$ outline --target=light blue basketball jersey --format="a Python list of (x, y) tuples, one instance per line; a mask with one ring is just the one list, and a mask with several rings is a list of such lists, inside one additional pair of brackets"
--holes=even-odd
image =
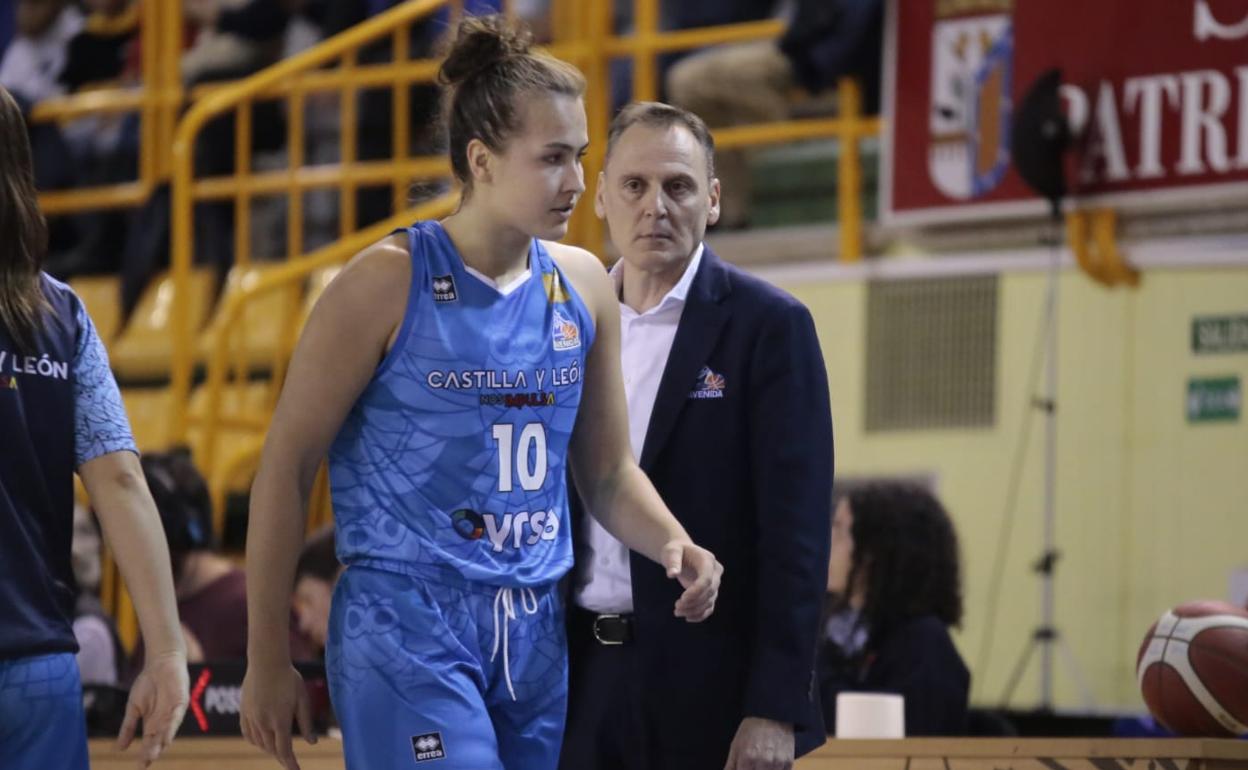
[(513, 587), (538, 585), (558, 580), (573, 564), (565, 479), (567, 450), (581, 397), (584, 366), (595, 332), (589, 311), (543, 246), (534, 239), (529, 256), (531, 276), (507, 295), (468, 272), (445, 230), (434, 220), (408, 227), (413, 277), (405, 316), (393, 347), (350, 412), (329, 451), (330, 478), (340, 560), (404, 574), (450, 571), (466, 580)]

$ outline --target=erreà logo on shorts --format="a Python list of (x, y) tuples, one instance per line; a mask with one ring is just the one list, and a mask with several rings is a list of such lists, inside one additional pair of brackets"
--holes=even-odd
[(435, 276), (432, 280), (432, 286), (434, 299), (438, 302), (449, 302), (457, 300), (457, 294), (452, 274), (443, 276)]
[(412, 736), (411, 740), (416, 763), (441, 759), (445, 758), (446, 754), (440, 732), (433, 732), (425, 734)]

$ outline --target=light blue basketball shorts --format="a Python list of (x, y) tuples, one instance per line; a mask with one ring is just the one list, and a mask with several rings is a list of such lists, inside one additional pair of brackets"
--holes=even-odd
[(439, 572), (435, 580), (355, 565), (345, 569), (334, 591), (326, 661), (332, 702), (343, 733), (347, 770), (420, 770), (553, 770), (557, 767), (565, 721), (567, 694), (566, 632), (560, 599), (555, 584), (536, 588), (505, 588), (469, 583)]
[(79, 669), (73, 653), (55, 653), (0, 661), (0, 766), (7, 770), (44, 770), (51, 768), (70, 770), (88, 770), (89, 762)]

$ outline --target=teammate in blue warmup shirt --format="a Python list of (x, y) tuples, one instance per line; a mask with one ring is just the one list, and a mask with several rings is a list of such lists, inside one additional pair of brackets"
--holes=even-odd
[(140, 717), (143, 724), (143, 763), (155, 760), (180, 725), (188, 698), (185, 650), (178, 623), (169, 558), (158, 515), (142, 474), (127, 418), (101, 342), (83, 306), (70, 288), (40, 271), (48, 234), (37, 204), (29, 144), (22, 112), (7, 91), (0, 87), (0, 438), (0, 697), (0, 765), (7, 770), (86, 770), (89, 764), (72, 618), (77, 592), (70, 563), (75, 470), (80, 475), (126, 583), (131, 588), (142, 631), (153, 653), (133, 686), (119, 740), (124, 749), (133, 740)]
[(299, 341), (265, 447), (253, 492), (248, 545), (249, 666), (242, 693), (242, 725), (245, 736), (293, 770), (291, 721), (312, 741), (307, 695), (290, 662), (285, 622), (306, 503), (318, 464), (328, 454), (339, 558), (347, 565), (333, 597), (327, 658), (333, 704), (342, 727), (348, 769), (433, 767), (472, 770), (554, 770), (560, 753), (567, 694), (563, 609), (555, 584), (573, 564), (565, 477), (570, 467), (590, 512), (627, 545), (663, 565), (678, 582), (674, 612), (694, 623), (713, 611), (721, 570), (713, 555), (692, 543), (637, 465), (630, 450), (619, 358), (619, 302), (601, 262), (587, 252), (557, 243), (584, 188), (581, 158), (588, 143), (581, 74), (564, 62), (530, 50), (527, 36), (498, 17), (465, 20), (440, 74), (450, 91), (448, 131), (452, 168), (465, 190), (459, 210), (441, 222), (422, 221), (358, 254), (326, 290)]

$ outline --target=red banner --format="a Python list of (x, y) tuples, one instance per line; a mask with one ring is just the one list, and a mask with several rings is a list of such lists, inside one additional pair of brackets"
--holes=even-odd
[(1043, 213), (1045, 206), (1012, 169), (1010, 139), (1015, 109), (1035, 79), (1054, 66), (1062, 71), (1062, 103), (1076, 136), (1067, 178), (1073, 199), (1121, 207), (1189, 205), (1248, 193), (1248, 0), (890, 0), (887, 13), (884, 96), (885, 128), (880, 209), (890, 222), (915, 223)]

